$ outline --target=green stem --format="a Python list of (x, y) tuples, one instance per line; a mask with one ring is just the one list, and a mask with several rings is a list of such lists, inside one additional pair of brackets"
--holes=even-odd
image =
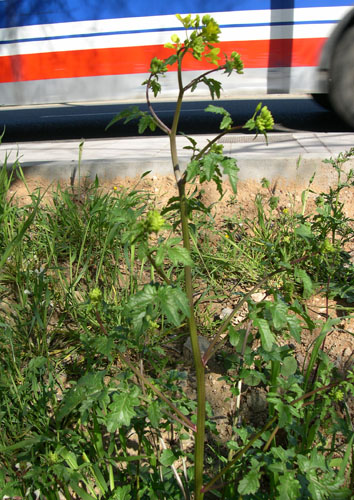
[(192, 159), (197, 160), (198, 160), (204, 156), (211, 147), (214, 144), (221, 138), (225, 135), (234, 132), (243, 128), (243, 125), (239, 125), (232, 127), (221, 132), (211, 140), (208, 143), (198, 154), (192, 157)]
[(146, 85), (146, 99), (149, 111), (153, 117), (156, 124), (160, 129), (168, 135), (169, 135), (171, 131), (170, 130), (166, 124), (159, 118), (154, 110), (149, 97), (150, 82), (153, 75), (151, 74)]
[(169, 285), (171, 285), (171, 281), (161, 267), (157, 266), (155, 259), (154, 259), (150, 253), (149, 254), (148, 252), (147, 257), (152, 266), (164, 281)]
[[(190, 266), (184, 266), (185, 280), (185, 289), (189, 305), (189, 312), (188, 324), (197, 381), (197, 428), (195, 436), (195, 449), (194, 454), (195, 464), (195, 500), (203, 500), (204, 496), (202, 492), (203, 480), (204, 456), (205, 424), (205, 372), (202, 360), (199, 346), (197, 328), (194, 311), (193, 293), (192, 274)], [(178, 61), (178, 77), (179, 93), (177, 101), (176, 108), (170, 134), (170, 145), (172, 162), (179, 194), (181, 223), (184, 249), (185, 247), (190, 253), (190, 238), (188, 221), (187, 202), (185, 191), (185, 178), (181, 176), (177, 151), (176, 138), (179, 119), (184, 92), (182, 78), (182, 61), (184, 54), (184, 50), (179, 54)]]
[[(186, 292), (189, 304), (190, 314), (188, 321), (190, 338), (191, 342), (193, 356), (196, 373), (197, 387), (197, 430), (195, 438), (195, 450), (194, 454), (195, 460), (195, 500), (201, 500), (205, 497), (202, 491), (203, 479), (204, 457), (205, 423), (205, 369), (202, 361), (198, 338), (197, 327), (194, 312), (193, 292), (191, 266), (185, 266), (185, 284)], [(190, 244), (187, 209), (187, 204), (185, 194), (184, 183), (180, 182), (178, 186), (179, 190), (183, 243), (185, 248), (190, 252)]]

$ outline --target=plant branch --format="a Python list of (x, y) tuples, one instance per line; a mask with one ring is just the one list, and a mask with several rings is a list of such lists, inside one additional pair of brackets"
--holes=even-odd
[(177, 131), (181, 109), (183, 98), (184, 93), (181, 72), (181, 60), (179, 57), (178, 62), (178, 74), (179, 94), (177, 99), (176, 108), (170, 133), (169, 135), (170, 139), (170, 146), (171, 156), (173, 167), (175, 177), (177, 185), (182, 181), (182, 176), (180, 168), (178, 156), (177, 151), (177, 146), (176, 139)]
[(150, 82), (152, 77), (152, 74), (150, 74), (149, 78), (146, 85), (146, 99), (148, 107), (149, 110), (154, 119), (157, 126), (164, 132), (168, 135), (170, 135), (171, 131), (167, 125), (160, 119), (154, 110), (149, 97)]
[(198, 160), (207, 153), (207, 152), (211, 147), (214, 144), (222, 137), (227, 134), (243, 128), (243, 125), (237, 125), (221, 132), (211, 140), (208, 143), (197, 155), (192, 157), (192, 159), (197, 160)]
[(224, 66), (218, 67), (207, 71), (198, 77), (197, 77), (189, 82), (184, 88), (183, 90), (186, 91), (188, 90), (195, 85), (198, 85), (202, 80), (204, 78), (208, 75), (214, 72), (224, 69)]
[(173, 284), (164, 271), (159, 265), (158, 267), (155, 260), (150, 253), (147, 253), (147, 257), (149, 261), (156, 271), (165, 282), (169, 285)]

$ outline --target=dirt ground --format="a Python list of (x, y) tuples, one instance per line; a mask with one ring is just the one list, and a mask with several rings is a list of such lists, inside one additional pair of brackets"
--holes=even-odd
[[(235, 401), (226, 382), (219, 379), (223, 374), (223, 368), (216, 362), (212, 362), (206, 374), (206, 388), (207, 398), (212, 407), (219, 434), (220, 440), (224, 442), (230, 438), (231, 428), (230, 416), (233, 412)], [(221, 223), (225, 218), (230, 217), (238, 210), (242, 210), (243, 215), (251, 218), (255, 215), (254, 199), (257, 193), (263, 193), (266, 197), (270, 193), (257, 182), (239, 182), (237, 198), (234, 196), (229, 184), (225, 182), (225, 195), (222, 200), (218, 201), (213, 213), (217, 224)], [(173, 176), (161, 177), (150, 175), (142, 179), (118, 178), (107, 181), (100, 182), (103, 191), (115, 191), (125, 188), (135, 188), (150, 192), (156, 199), (155, 206), (163, 206), (170, 197), (178, 194)], [(341, 372), (345, 372), (354, 365), (354, 318), (343, 318), (342, 322), (327, 336), (325, 350)], [(241, 414), (244, 421), (259, 423), (261, 416), (266, 413), (266, 395), (264, 389), (246, 389), (242, 392), (241, 405)], [(45, 179), (37, 178), (29, 178), (26, 187), (22, 181), (17, 180), (12, 184), (10, 192), (20, 205), (29, 202), (29, 194), (38, 188), (43, 192), (45, 191), (44, 200), (50, 202), (53, 185), (49, 185)], [(308, 186), (301, 186), (280, 180), (271, 187), (274, 191), (275, 196), (279, 196), (279, 203), (281, 208), (297, 209), (301, 206), (301, 193)], [(320, 296), (316, 296), (310, 299), (307, 304), (310, 315), (315, 319), (324, 318), (326, 311), (326, 299)], [(299, 366), (303, 366), (307, 354), (318, 332), (311, 335), (303, 336), (302, 344), (295, 346), (296, 356)], [(341, 198), (344, 203), (344, 209), (347, 216), (354, 219), (354, 188), (344, 191)], [(202, 201), (207, 205), (215, 202), (220, 198), (213, 184), (203, 185)], [(341, 317), (344, 313), (338, 308), (339, 304), (332, 300), (328, 305), (332, 317)], [(195, 392), (195, 379), (191, 368), (188, 383), (185, 389), (187, 393), (193, 396)], [(225, 303), (215, 306), (215, 314), (220, 316), (225, 308), (233, 308), (235, 303)], [(308, 208), (313, 207), (315, 196), (309, 192), (308, 203)], [(184, 347), (179, 345), (181, 361), (185, 360), (186, 355)], [(351, 252), (354, 260), (354, 240), (347, 250)], [(350, 401), (351, 411), (354, 416), (354, 401)], [(84, 190), (88, 183), (83, 182), (80, 189)], [(315, 183), (312, 188), (316, 188)]]

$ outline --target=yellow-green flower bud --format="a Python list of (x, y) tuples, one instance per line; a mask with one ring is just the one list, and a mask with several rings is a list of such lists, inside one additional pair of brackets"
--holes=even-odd
[(90, 302), (93, 304), (97, 304), (101, 302), (102, 297), (102, 293), (98, 288), (94, 288), (93, 290), (89, 292), (89, 294)]
[(335, 393), (333, 395), (335, 400), (338, 401), (342, 401), (344, 398), (344, 394), (342, 390), (338, 389), (337, 390), (333, 392)]
[(48, 461), (50, 465), (53, 465), (61, 461), (60, 457), (59, 456), (56, 452), (49, 452), (48, 455)]
[(145, 228), (148, 233), (152, 233), (153, 232), (158, 233), (165, 223), (165, 220), (157, 210), (153, 210), (148, 212), (145, 223)]
[(263, 106), (259, 115), (255, 120), (256, 126), (260, 132), (265, 132), (266, 130), (270, 130), (273, 128), (274, 124), (274, 120), (271, 113), (267, 107), (268, 106)]
[(332, 243), (326, 237), (326, 239), (321, 246), (321, 251), (324, 253), (331, 253), (335, 252), (335, 249)]

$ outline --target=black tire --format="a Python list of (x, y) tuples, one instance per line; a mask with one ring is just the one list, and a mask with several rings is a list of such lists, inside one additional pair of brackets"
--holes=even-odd
[(322, 107), (328, 110), (332, 111), (333, 109), (332, 105), (331, 104), (330, 99), (328, 94), (311, 94), (314, 101)]
[(354, 25), (344, 32), (334, 51), (330, 72), (329, 87), (329, 93), (330, 101), (334, 111), (351, 127), (354, 129)]

